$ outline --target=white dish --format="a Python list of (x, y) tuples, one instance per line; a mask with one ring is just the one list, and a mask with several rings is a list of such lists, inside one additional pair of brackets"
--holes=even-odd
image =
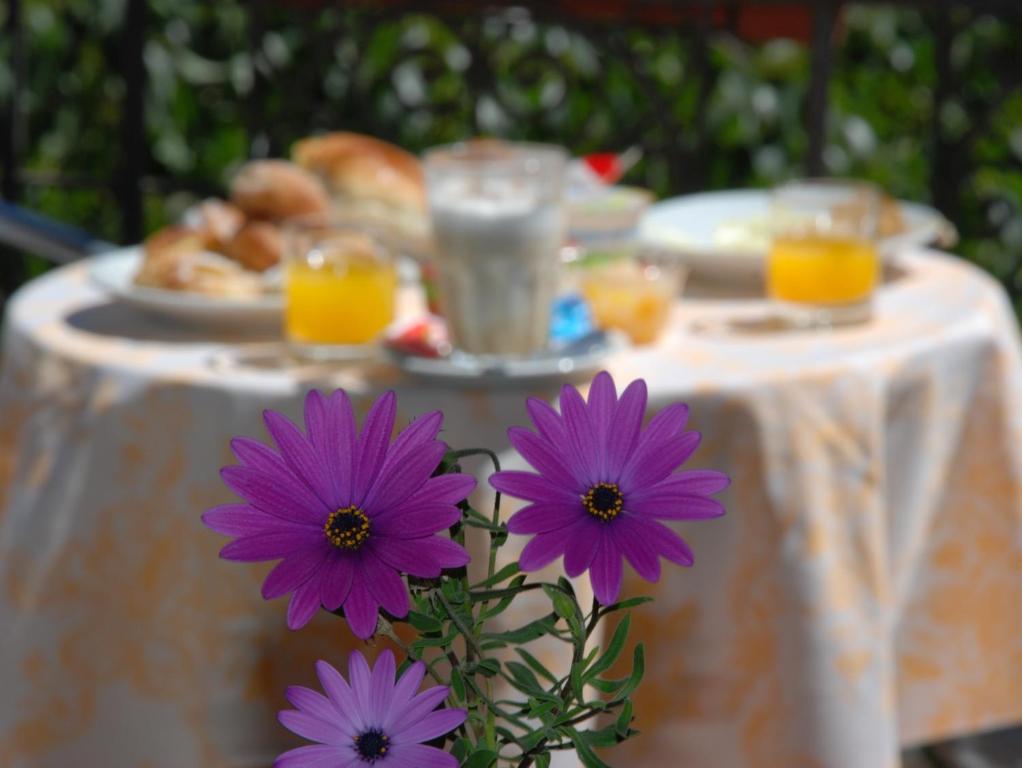
[(143, 259), (142, 246), (134, 246), (117, 250), (91, 258), (88, 272), (94, 283), (113, 296), (150, 314), (195, 325), (242, 328), (269, 327), (280, 323), (283, 309), (283, 296), (277, 293), (251, 299), (211, 297), (199, 294), (134, 285), (134, 278)]
[[(755, 236), (746, 238), (729, 237), (729, 226), (765, 222), (769, 214), (769, 192), (762, 190), (730, 190), (689, 195), (665, 200), (651, 206), (640, 223), (640, 234), (643, 239), (672, 246), (679, 252), (679, 257), (698, 275), (724, 280), (746, 280), (762, 278), (765, 247)], [(881, 251), (886, 256), (892, 256), (909, 247), (930, 245), (949, 236), (954, 230), (939, 212), (925, 205), (898, 201), (906, 229), (898, 235), (881, 240)]]
[(507, 358), (495, 356), (475, 356), (457, 352), (445, 357), (433, 358), (409, 354), (387, 347), (388, 354), (398, 367), (410, 375), (469, 385), (496, 386), (559, 379), (596, 373), (609, 355), (625, 347), (627, 343), (623, 336), (601, 332), (594, 333), (565, 347), (528, 358)]

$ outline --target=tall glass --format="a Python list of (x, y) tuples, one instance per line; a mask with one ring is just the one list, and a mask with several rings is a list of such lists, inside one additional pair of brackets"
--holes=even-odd
[(559, 251), (563, 243), (566, 219), (562, 195), (567, 156), (561, 148), (549, 145), (479, 141), (434, 148), (425, 154), (425, 171), (433, 234), (440, 303), (455, 349), (477, 355), (529, 356), (543, 350), (549, 335), (550, 311), (559, 283)]
[(822, 179), (791, 182), (776, 189), (771, 194), (771, 219), (773, 238), (767, 261), (767, 288), (769, 296), (783, 303), (796, 323), (809, 326), (841, 325), (865, 321), (871, 316), (871, 298), (880, 274), (880, 263), (876, 243), (877, 226), (881, 200), (880, 191), (875, 187), (864, 182)]

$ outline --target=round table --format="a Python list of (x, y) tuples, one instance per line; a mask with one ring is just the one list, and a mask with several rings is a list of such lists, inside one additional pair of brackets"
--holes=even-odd
[[(698, 559), (693, 570), (666, 569), (659, 585), (627, 579), (624, 592), (657, 597), (635, 612), (632, 635), (647, 642), (647, 670), (634, 707), (642, 735), (607, 756), (617, 765), (876, 768), (897, 765), (899, 746), (1022, 720), (1022, 372), (1016, 321), (1000, 288), (982, 272), (952, 257), (921, 251), (907, 256), (878, 294), (873, 323), (834, 331), (781, 331), (765, 320), (762, 301), (684, 298), (665, 337), (656, 346), (620, 352), (606, 363), (620, 384), (639, 376), (649, 382), (651, 411), (682, 398), (692, 406), (692, 425), (705, 435), (696, 463), (730, 473), (726, 518), (683, 527)], [(524, 395), (557, 396), (549, 384), (477, 389), (409, 379), (385, 363), (344, 368), (281, 363), (264, 340), (212, 336), (171, 327), (110, 301), (88, 281), (87, 264), (74, 264), (31, 282), (10, 300), (4, 327), (0, 417), (0, 766), (32, 766), (260, 766), (292, 742), (273, 719), (287, 685), (312, 682), (313, 659), (343, 660), (352, 644), (341, 622), (322, 614), (302, 633), (285, 630), (283, 603), (263, 603), (257, 586), (269, 567), (221, 562), (215, 554), (225, 540), (200, 526), (200, 512), (230, 498), (216, 471), (232, 461), (227, 440), (238, 433), (265, 437), (259, 415), (268, 406), (297, 417), (306, 389), (345, 387), (362, 410), (382, 388), (398, 391), (400, 421), (431, 408), (444, 409), (447, 442), (507, 450), (506, 427), (526, 423)]]

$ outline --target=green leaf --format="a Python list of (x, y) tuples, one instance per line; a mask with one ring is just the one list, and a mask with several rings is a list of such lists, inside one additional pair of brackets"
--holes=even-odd
[(572, 728), (564, 728), (563, 731), (568, 735), (576, 749), (579, 758), (585, 768), (612, 768), (599, 758), (591, 748), (586, 738), (579, 732)]
[(629, 700), (624, 703), (622, 710), (617, 719), (615, 726), (618, 733), (623, 736), (629, 732), (633, 716), (633, 703)]
[(551, 754), (548, 752), (536, 755), (534, 762), (537, 768), (549, 768), (551, 761)]
[(491, 677), (497, 675), (500, 671), (500, 662), (495, 659), (483, 659), (477, 662), (476, 666), (480, 674), (486, 677)]
[(560, 590), (545, 584), (543, 590), (551, 600), (555, 613), (560, 617), (566, 620), (575, 616), (577, 606), (574, 600)]
[(635, 647), (633, 655), (633, 668), (623, 687), (614, 696), (613, 701), (620, 701), (628, 698), (631, 694), (638, 686), (642, 679), (644, 672), (644, 648), (642, 643), (638, 643)]
[(515, 645), (526, 643), (548, 634), (553, 634), (555, 621), (553, 616), (547, 616), (515, 629), (500, 633), (485, 633), (481, 636), (487, 640), (496, 640)]
[(517, 562), (512, 562), (497, 571), (493, 576), (473, 585), (473, 589), (478, 589), (491, 586), (500, 583), (516, 575), (521, 571)]
[(451, 688), (455, 696), (456, 701), (462, 702), (466, 701), (466, 694), (464, 678), (458, 667), (451, 668)]
[(551, 683), (557, 684), (557, 679), (555, 675), (546, 669), (544, 665), (529, 652), (523, 648), (514, 648), (519, 655), (529, 666), (534, 672), (547, 680)]
[(452, 746), (450, 752), (460, 762), (462, 761), (472, 748), (472, 744), (466, 737), (459, 737)]
[(496, 762), (498, 754), (491, 750), (483, 748), (478, 750), (470, 755), (462, 764), (462, 768), (491, 768)]
[(586, 671), (584, 679), (587, 681), (596, 677), (611, 667), (620, 655), (624, 647), (630, 627), (630, 615), (626, 615), (618, 625), (603, 655)]
[(505, 666), (510, 674), (517, 684), (520, 690), (535, 696), (546, 693), (533, 673), (528, 667), (519, 662), (513, 661), (507, 661)]
[(408, 622), (416, 629), (424, 633), (439, 633), (443, 631), (443, 624), (438, 619), (420, 612), (412, 611), (408, 613)]
[(602, 607), (602, 613), (608, 613), (614, 611), (625, 610), (630, 609), (649, 602), (653, 602), (653, 598), (648, 596), (640, 596), (631, 598)]

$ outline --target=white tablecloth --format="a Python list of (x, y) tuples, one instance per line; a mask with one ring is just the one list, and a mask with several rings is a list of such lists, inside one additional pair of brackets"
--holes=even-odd
[[(1022, 720), (1022, 367), (1015, 321), (996, 283), (956, 259), (925, 252), (904, 260), (905, 273), (881, 289), (873, 324), (832, 332), (778, 332), (719, 320), (762, 311), (757, 302), (683, 300), (670, 331), (658, 346), (622, 353), (607, 362), (618, 381), (646, 377), (653, 411), (677, 399), (688, 401), (704, 440), (695, 462), (731, 473), (727, 517), (682, 529), (697, 554), (693, 570), (667, 568), (659, 585), (627, 580), (625, 591), (658, 598), (637, 611), (632, 630), (647, 642), (647, 675), (635, 705), (640, 737), (606, 756), (615, 765), (757, 768), (895, 766), (900, 745)], [(217, 477), (233, 434), (264, 436), (259, 413), (269, 406), (297, 416), (306, 388), (345, 386), (363, 409), (379, 389), (397, 389), (401, 420), (435, 407), (446, 411), (446, 438), (453, 446), (486, 445), (507, 451), (506, 427), (526, 423), (524, 395), (555, 396), (547, 385), (473, 391), (409, 379), (384, 364), (343, 370), (277, 364), (262, 343), (183, 332), (110, 302), (88, 283), (85, 265), (73, 265), (30, 283), (10, 301), (4, 328), (0, 422), (0, 767), (78, 768), (262, 765), (291, 741), (273, 719), (288, 684), (311, 683), (314, 658), (340, 661), (352, 644), (341, 621), (322, 615), (300, 634), (285, 630), (282, 604), (262, 602), (257, 587), (269, 566), (226, 564), (215, 557), (223, 540), (198, 523), (203, 509), (230, 498)]]

